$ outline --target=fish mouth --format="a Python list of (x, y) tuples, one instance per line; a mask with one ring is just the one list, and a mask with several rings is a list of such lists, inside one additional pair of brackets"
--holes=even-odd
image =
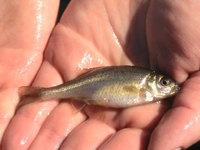
[(174, 86), (173, 90), (174, 89), (173, 91), (175, 91), (171, 94), (176, 95), (174, 94), (178, 93), (179, 89), (180, 91), (180, 85), (179, 87), (178, 83)]
[(176, 86), (176, 90), (180, 90), (180, 87), (178, 83), (176, 83), (175, 88)]

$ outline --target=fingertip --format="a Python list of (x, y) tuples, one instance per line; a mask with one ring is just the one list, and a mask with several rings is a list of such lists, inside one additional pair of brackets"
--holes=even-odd
[(161, 150), (159, 149), (166, 150), (175, 150), (179, 148), (184, 149), (188, 147), (198, 141), (200, 137), (197, 133), (200, 129), (198, 119), (197, 120), (198, 115), (193, 111), (187, 108), (183, 107), (178, 107), (170, 110), (166, 113), (158, 125), (153, 132), (151, 136), (151, 137), (148, 150)]
[(175, 148), (174, 150), (185, 150), (181, 147), (177, 147), (179, 148)]

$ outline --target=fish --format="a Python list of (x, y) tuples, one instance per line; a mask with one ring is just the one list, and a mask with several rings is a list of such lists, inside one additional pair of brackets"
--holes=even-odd
[(173, 79), (164, 75), (158, 73), (149, 69), (137, 66), (107, 66), (105, 67), (101, 67), (93, 68), (86, 73), (81, 75), (74, 79), (60, 85), (45, 88), (41, 87), (37, 87), (25, 86), (19, 87), (18, 91), (21, 101), (19, 108), (27, 104), (32, 103), (38, 101), (46, 101), (54, 99), (71, 99), (79, 101), (89, 105), (97, 105), (105, 107), (114, 108), (125, 108), (145, 104), (152, 102), (161, 100), (175, 95), (179, 91), (180, 87), (178, 83)]

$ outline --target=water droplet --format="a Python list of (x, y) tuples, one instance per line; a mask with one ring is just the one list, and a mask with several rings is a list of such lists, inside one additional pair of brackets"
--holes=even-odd
[(192, 116), (192, 117), (188, 124), (185, 125), (183, 130), (186, 130), (191, 127), (194, 123), (198, 123), (199, 117), (200, 119), (200, 114), (196, 114), (198, 115)]
[(42, 2), (41, 0), (37, 2), (37, 6), (36, 17), (36, 27), (37, 25), (36, 30), (36, 39), (39, 39), (41, 37), (41, 33), (42, 23), (43, 17), (42, 13), (43, 9), (42, 10), (43, 4), (43, 0)]
[(20, 140), (20, 145), (25, 145), (29, 137), (29, 133), (28, 135), (24, 137), (24, 138)]
[(88, 52), (85, 52), (83, 57), (80, 63), (78, 63), (78, 68), (82, 70), (84, 69), (88, 69), (94, 67), (94, 64), (99, 64), (100, 66), (103, 62), (101, 59), (93, 56), (87, 51)]
[(161, 101), (158, 101), (155, 103), (160, 104), (161, 104)]
[[(34, 121), (38, 121), (38, 119), (42, 116), (43, 112), (45, 112), (46, 111), (49, 104), (49, 102), (47, 100), (42, 107), (37, 113), (35, 118)], [(49, 115), (49, 112), (46, 114)]]
[(35, 62), (36, 58), (38, 55), (39, 54), (35, 53), (27, 60), (28, 61), (23, 64), (19, 66), (18, 67), (17, 69), (13, 69), (11, 72), (11, 75), (14, 76), (18, 75), (23, 76), (23, 77), (28, 75), (28, 73), (31, 69), (32, 64)]

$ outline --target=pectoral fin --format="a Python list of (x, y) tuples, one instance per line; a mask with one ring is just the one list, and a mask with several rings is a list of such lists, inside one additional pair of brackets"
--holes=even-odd
[(84, 100), (85, 103), (89, 105), (100, 105), (104, 103), (105, 103), (105, 99), (99, 100), (86, 100), (88, 99)]

